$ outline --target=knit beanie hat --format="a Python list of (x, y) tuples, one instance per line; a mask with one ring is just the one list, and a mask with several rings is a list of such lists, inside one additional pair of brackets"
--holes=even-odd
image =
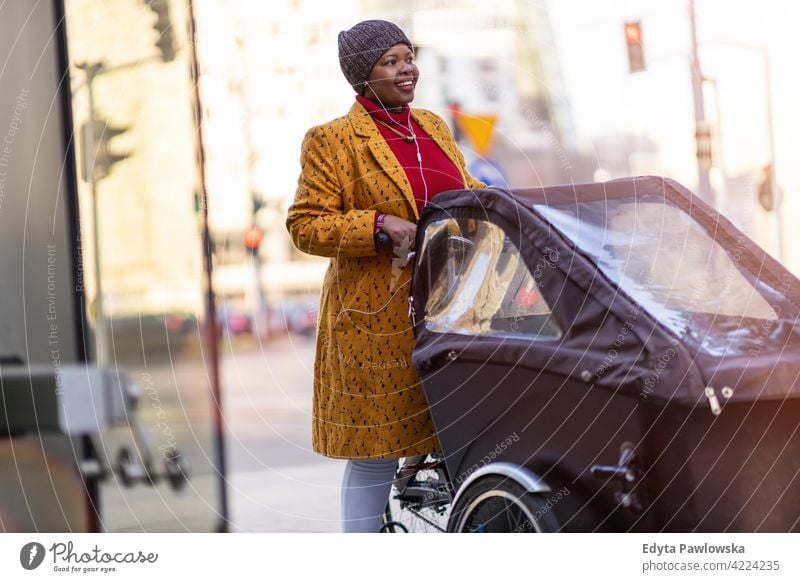
[(400, 28), (393, 23), (383, 20), (366, 20), (355, 25), (348, 30), (340, 32), (338, 36), (338, 49), (340, 66), (347, 80), (358, 94), (363, 94), (364, 84), (377, 60), (390, 48), (397, 44), (404, 44), (412, 48), (412, 44)]

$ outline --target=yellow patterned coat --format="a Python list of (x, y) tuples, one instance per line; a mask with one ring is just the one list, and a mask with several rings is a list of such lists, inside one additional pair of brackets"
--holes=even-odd
[[(316, 452), (335, 458), (396, 458), (435, 451), (439, 447), (422, 387), (410, 359), (415, 340), (408, 314), (408, 301), (413, 264), (396, 258), (391, 249), (376, 249), (373, 236), (375, 212), (391, 214), (416, 222), (419, 218), (411, 187), (401, 166), (364, 107), (356, 102), (347, 115), (309, 130), (304, 139), (301, 156), (302, 169), (294, 202), (288, 211), (287, 226), (295, 245), (303, 252), (331, 258), (322, 287), (314, 376), (312, 444)], [(413, 108), (411, 116), (461, 171), (468, 188), (485, 187), (466, 172), (464, 159), (444, 121), (432, 112)]]

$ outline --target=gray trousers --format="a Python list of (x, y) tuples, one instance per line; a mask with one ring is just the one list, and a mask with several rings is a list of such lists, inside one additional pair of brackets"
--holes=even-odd
[(377, 533), (382, 525), (384, 512), (399, 459), (364, 459), (362, 460), (348, 460), (344, 472), (341, 494), (342, 524), (342, 530), (346, 533)]

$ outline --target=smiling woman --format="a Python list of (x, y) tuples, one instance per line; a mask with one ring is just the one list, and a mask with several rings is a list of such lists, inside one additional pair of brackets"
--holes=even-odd
[[(439, 446), (422, 389), (410, 359), (415, 339), (408, 313), (409, 288), (413, 264), (408, 253), (415, 247), (417, 219), (429, 200), (441, 191), (485, 187), (466, 172), (464, 160), (445, 122), (433, 112), (409, 108), (419, 76), (412, 43), (396, 25), (379, 19), (362, 22), (339, 34), (339, 61), (344, 75), (357, 94), (349, 114), (309, 130), (302, 145), (300, 176), (295, 200), (288, 213), (287, 226), (295, 245), (304, 252), (329, 257), (331, 262), (323, 284), (316, 355), (313, 402), (313, 449), (326, 456), (347, 459), (342, 495), (344, 531), (378, 532), (398, 458), (435, 452)], [(392, 244), (380, 246), (381, 232)]]

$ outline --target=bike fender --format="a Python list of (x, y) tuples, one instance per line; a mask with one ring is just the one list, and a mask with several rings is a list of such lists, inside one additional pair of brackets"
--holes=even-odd
[(543, 479), (528, 469), (522, 466), (507, 462), (498, 462), (485, 465), (470, 475), (459, 489), (454, 498), (453, 505), (458, 501), (463, 492), (467, 490), (468, 486), (476, 480), (488, 475), (497, 475), (505, 477), (515, 481), (529, 492), (534, 493), (548, 492), (552, 490)]

